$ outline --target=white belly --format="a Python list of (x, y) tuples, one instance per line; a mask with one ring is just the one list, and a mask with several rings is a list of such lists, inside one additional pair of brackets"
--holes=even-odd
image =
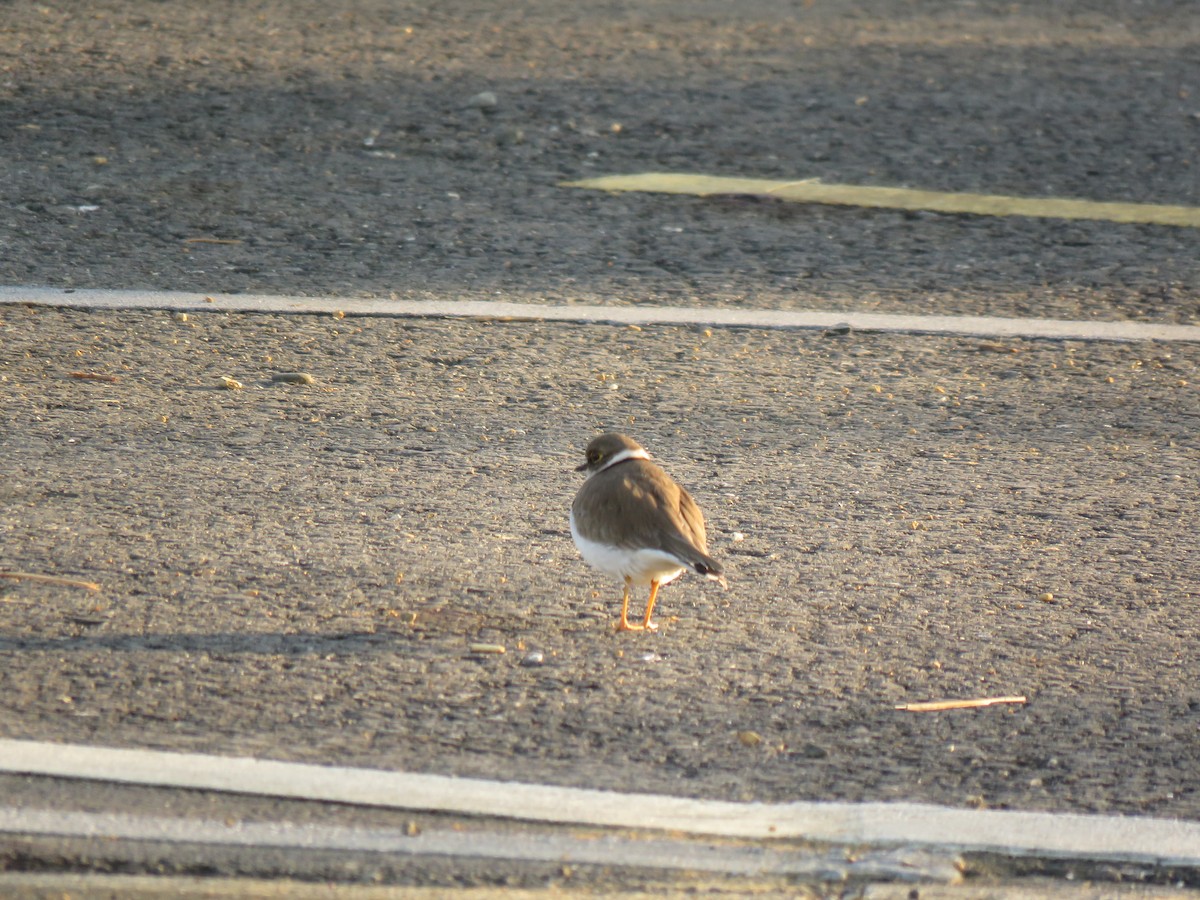
[(601, 571), (623, 579), (627, 577), (636, 585), (646, 585), (653, 581), (665, 584), (673, 580), (683, 573), (685, 568), (675, 557), (662, 551), (642, 549), (634, 550), (614, 547), (589, 540), (578, 533), (572, 513), (570, 524), (573, 539), (585, 561)]

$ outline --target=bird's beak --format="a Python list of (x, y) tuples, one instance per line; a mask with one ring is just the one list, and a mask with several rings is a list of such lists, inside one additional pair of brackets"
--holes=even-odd
[(586, 461), (585, 463), (576, 467), (574, 471), (581, 472), (587, 470), (589, 465)]

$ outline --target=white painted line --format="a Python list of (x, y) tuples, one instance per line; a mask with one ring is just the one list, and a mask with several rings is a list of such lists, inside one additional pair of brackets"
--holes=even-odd
[(201, 789), (412, 810), (436, 811), (537, 822), (677, 831), (687, 834), (761, 839), (792, 838), (843, 844), (926, 845), (1010, 854), (1129, 861), (1159, 865), (1200, 866), (1200, 823), (1155, 818), (958, 809), (911, 803), (742, 803), (502, 782), (377, 770), (290, 763), (256, 759), (0, 739), (0, 771), (168, 787)]
[(339, 312), (355, 315), (411, 317), (502, 319), (636, 325), (703, 325), (781, 329), (827, 329), (847, 326), (858, 331), (927, 334), (966, 335), (996, 338), (1033, 338), (1108, 341), (1200, 341), (1200, 326), (1128, 322), (1085, 321), (974, 316), (911, 315), (831, 311), (587, 305), (548, 305), (499, 301), (419, 301), (299, 297), (242, 294), (210, 295), (183, 292), (83, 290), (31, 287), (0, 287), (0, 304), (24, 304), (95, 309), (148, 309), (323, 314)]
[(746, 876), (789, 875), (828, 881), (875, 878), (952, 881), (958, 876), (954, 857), (913, 850), (863, 852), (849, 859), (843, 849), (801, 850), (668, 838), (600, 833), (538, 833), (471, 828), (462, 831), (445, 828), (414, 830), (271, 821), (248, 822), (179, 817), (149, 816), (52, 809), (0, 808), (0, 832), (27, 835), (112, 839), (230, 846), (515, 860), (558, 864), (614, 866), (699, 871)]

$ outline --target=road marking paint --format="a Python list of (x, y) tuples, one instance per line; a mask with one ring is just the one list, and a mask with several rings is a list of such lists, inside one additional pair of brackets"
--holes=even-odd
[(697, 871), (744, 876), (789, 875), (830, 881), (882, 879), (954, 881), (959, 874), (949, 854), (934, 855), (914, 848), (860, 853), (849, 860), (843, 849), (803, 849), (750, 846), (680, 838), (602, 833), (500, 831), (486, 828), (403, 829), (273, 821), (245, 821), (9, 807), (0, 807), (0, 832), (28, 835), (97, 838), (230, 846), (515, 860), (563, 865), (598, 865)]
[(640, 173), (627, 175), (612, 175), (562, 183), (558, 186), (618, 192), (651, 192), (701, 196), (724, 195), (751, 195), (777, 198), (796, 202), (959, 214), (1093, 220), (1127, 224), (1149, 224), (1200, 228), (1200, 207), (1119, 202), (1106, 202), (1061, 198), (1040, 198), (823, 183), (816, 179), (786, 181), (676, 173)]
[(928, 845), (1007, 854), (1131, 861), (1161, 865), (1200, 866), (1200, 823), (1166, 819), (996, 810), (964, 810), (917, 803), (848, 803), (834, 802), (744, 803), (492, 781), (391, 771), (282, 762), (259, 759), (0, 739), (0, 771), (153, 786), (195, 789), (513, 819), (520, 821), (676, 831), (686, 834), (754, 839), (791, 838), (842, 844)]
[(1131, 322), (1092, 321), (976, 316), (918, 315), (804, 310), (639, 306), (563, 305), (490, 301), (397, 300), (240, 294), (212, 295), (184, 292), (124, 290), (67, 290), (59, 288), (0, 286), (0, 304), (119, 310), (146, 309), (193, 311), (335, 314), (339, 313), (386, 317), (464, 318), (633, 325), (702, 325), (775, 329), (850, 329), (867, 332), (1069, 340), (1200, 342), (1200, 326)]

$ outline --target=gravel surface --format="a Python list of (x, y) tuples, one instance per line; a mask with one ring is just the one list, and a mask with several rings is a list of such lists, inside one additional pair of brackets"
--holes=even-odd
[(726, 198), (609, 195), (557, 187), (563, 179), (657, 170), (1103, 200), (1200, 205), (1200, 21), (1190, 0), (1043, 3), (743, 0), (565, 4), (556, 0), (408, 2), (401, 0), (211, 2), (98, 0), (85, 6), (12, 0), (0, 25), (0, 202), (0, 282), (18, 284), (387, 296), (493, 296), (532, 300), (881, 310), (1200, 322), (1200, 250), (1195, 229), (859, 210)]
[[(1193, 776), (1200, 759), (1195, 492), (1200, 349), (1189, 345), (1095, 344), (750, 330), (220, 314), (119, 313), (11, 307), (0, 312), (0, 567), (97, 581), (100, 591), (0, 580), (0, 734), (16, 737), (226, 753), (730, 799), (905, 799), (964, 805), (1200, 817)], [(730, 591), (686, 578), (662, 591), (658, 635), (614, 634), (619, 588), (578, 559), (565, 522), (585, 438), (607, 426), (628, 429), (693, 493), (709, 517), (712, 552), (728, 566)], [(896, 712), (904, 701), (1023, 694), (1028, 705), (938, 713)], [(310, 372), (314, 385), (276, 383), (274, 374)], [(472, 643), (504, 645), (504, 655), (471, 653)]]
[[(0, 578), (0, 736), (204, 752), (737, 800), (918, 800), (957, 806), (1200, 817), (1200, 637), (1196, 532), (1200, 347), (807, 332), (221, 313), (111, 312), (0, 308), (0, 570), (82, 579), (100, 589)], [(1027, 2), (928, 0), (651, 0), (599, 3), (382, 0), (8, 1), (0, 17), (0, 284), (361, 297), (1004, 315), (1200, 324), (1200, 237), (1195, 229), (861, 210), (728, 197), (617, 195), (559, 187), (563, 180), (662, 171), (1200, 206), (1200, 17), (1189, 0)], [(630, 431), (698, 498), (731, 589), (685, 578), (661, 592), (658, 635), (614, 634), (620, 589), (578, 559), (565, 521), (586, 439), (609, 427)], [(407, 867), (387, 859), (12, 836), (0, 839), (0, 867), (192, 873), (450, 885), (563, 883), (565, 870), (432, 857)], [(0, 791), (13, 804), (198, 816), (460, 828), (442, 817), (3, 776)], [(1027, 704), (942, 712), (898, 712), (909, 701), (1023, 694)], [(594, 887), (662, 889), (662, 880), (606, 869), (583, 880)], [(300, 371), (312, 384), (273, 380)]]

